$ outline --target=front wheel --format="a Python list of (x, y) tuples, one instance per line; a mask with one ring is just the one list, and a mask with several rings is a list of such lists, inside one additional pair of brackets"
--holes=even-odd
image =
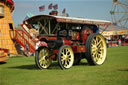
[(47, 69), (51, 64), (50, 52), (48, 48), (46, 47), (42, 47), (40, 48), (36, 51), (35, 58), (35, 62), (38, 68), (41, 69)]
[(71, 68), (74, 62), (74, 54), (71, 47), (67, 45), (62, 46), (59, 50), (58, 57), (58, 62), (62, 70), (63, 69), (67, 69)]
[(86, 46), (85, 44), (86, 48), (86, 56), (87, 60), (90, 65), (100, 65), (104, 63), (106, 58), (107, 51), (106, 44), (104, 37), (100, 34), (99, 33), (95, 33), (90, 35), (89, 36), (86, 41)]

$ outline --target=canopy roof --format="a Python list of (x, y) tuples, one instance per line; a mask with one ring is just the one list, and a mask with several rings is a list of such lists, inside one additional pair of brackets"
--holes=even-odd
[(68, 17), (60, 16), (46, 15), (38, 15), (34, 16), (25, 20), (24, 21), (25, 24), (25, 21), (32, 22), (37, 22), (38, 20), (45, 19), (54, 19), (58, 22), (69, 23), (82, 24), (92, 24), (104, 26), (107, 25), (108, 26), (112, 24), (110, 21), (101, 20), (89, 19), (82, 18)]

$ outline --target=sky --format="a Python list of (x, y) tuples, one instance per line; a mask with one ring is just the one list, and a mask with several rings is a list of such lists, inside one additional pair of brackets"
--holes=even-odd
[[(28, 13), (32, 13), (34, 15), (43, 14), (47, 14), (52, 10), (48, 10), (48, 6), (50, 3), (57, 4), (58, 4), (58, 9), (59, 13), (62, 13), (62, 11), (65, 7), (66, 9), (66, 13), (68, 13), (70, 17), (81, 17), (89, 19), (95, 19), (106, 20), (111, 21), (111, 17), (110, 13), (109, 13), (112, 7), (112, 0), (13, 0), (15, 4), (15, 9), (13, 13), (13, 17), (14, 25), (17, 26), (18, 24), (22, 24), (23, 21), (27, 14)], [(39, 12), (39, 7), (43, 5), (45, 5), (45, 10), (41, 12)]]

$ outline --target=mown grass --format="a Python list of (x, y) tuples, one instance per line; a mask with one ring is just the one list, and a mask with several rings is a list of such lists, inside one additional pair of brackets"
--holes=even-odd
[(51, 69), (42, 70), (38, 70), (35, 65), (34, 58), (35, 57), (30, 57), (28, 58), (24, 57), (10, 58), (6, 63), (0, 64), (0, 85), (127, 85), (128, 83), (128, 46), (124, 46), (120, 47), (114, 47), (108, 48), (108, 53), (106, 62), (103, 65), (99, 66), (90, 66), (88, 65), (86, 60), (82, 60), (80, 65), (74, 66), (70, 69), (66, 70), (61, 70), (57, 63), (58, 62), (54, 62), (50, 68)]

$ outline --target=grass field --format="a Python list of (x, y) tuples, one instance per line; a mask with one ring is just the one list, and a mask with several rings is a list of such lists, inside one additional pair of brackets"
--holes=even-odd
[(80, 65), (74, 66), (70, 69), (66, 70), (61, 70), (57, 63), (58, 62), (54, 62), (50, 68), (51, 69), (42, 70), (38, 70), (35, 66), (34, 57), (30, 57), (28, 58), (24, 57), (10, 58), (6, 63), (0, 64), (0, 85), (127, 85), (128, 83), (128, 46), (124, 46), (120, 47), (114, 47), (108, 48), (108, 53), (106, 62), (103, 65), (99, 66), (89, 66), (85, 60), (82, 60)]

